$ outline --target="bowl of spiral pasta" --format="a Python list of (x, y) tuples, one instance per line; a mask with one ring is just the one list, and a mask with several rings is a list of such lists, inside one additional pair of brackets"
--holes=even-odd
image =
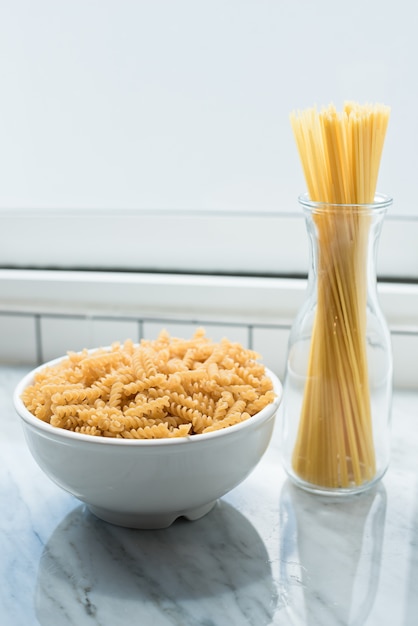
[(116, 342), (109, 346), (69, 353), (33, 369), (21, 379), (14, 392), (14, 405), (21, 422), (28, 447), (34, 459), (47, 476), (59, 486), (86, 504), (92, 513), (109, 523), (132, 528), (166, 528), (181, 516), (194, 521), (209, 512), (217, 500), (241, 483), (258, 464), (269, 445), (277, 412), (282, 396), (282, 385), (276, 375), (263, 365), (259, 354), (225, 338), (218, 342), (210, 340), (203, 329), (198, 329), (190, 339), (173, 337), (163, 329), (154, 340)]

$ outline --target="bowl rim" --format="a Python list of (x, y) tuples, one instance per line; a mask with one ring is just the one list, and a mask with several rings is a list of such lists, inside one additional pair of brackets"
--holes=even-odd
[[(180, 437), (149, 439), (130, 439), (96, 436), (71, 431), (54, 426), (38, 418), (29, 411), (21, 399), (21, 395), (24, 389), (31, 384), (37, 372), (54, 365), (66, 358), (67, 354), (43, 363), (26, 373), (16, 385), (13, 394), (13, 402), (15, 410), (21, 420), (39, 432), (62, 440), (84, 442), (95, 445), (128, 446), (149, 448), (170, 445), (181, 445), (187, 443), (203, 442), (223, 438), (260, 423), (275, 415), (281, 403), (283, 394), (283, 386), (278, 376), (265, 366), (265, 372), (272, 382), (274, 391), (276, 395), (275, 399), (260, 411), (246, 420), (216, 431), (194, 435), (188, 435)], [(94, 348), (88, 352), (91, 352), (102, 348)]]

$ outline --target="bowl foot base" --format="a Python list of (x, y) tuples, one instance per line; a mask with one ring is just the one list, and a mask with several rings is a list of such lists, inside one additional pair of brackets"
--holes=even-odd
[(181, 511), (167, 513), (145, 514), (132, 512), (122, 513), (113, 511), (100, 507), (88, 505), (90, 511), (99, 518), (112, 524), (128, 528), (141, 529), (161, 529), (169, 527), (178, 517), (183, 517), (191, 521), (197, 520), (204, 516), (214, 507), (216, 500), (201, 506)]

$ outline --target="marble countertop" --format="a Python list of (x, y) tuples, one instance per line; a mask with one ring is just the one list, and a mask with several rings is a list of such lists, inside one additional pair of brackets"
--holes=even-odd
[(219, 501), (210, 513), (196, 522), (179, 520), (166, 530), (142, 531), (119, 528), (98, 520), (80, 502), (54, 485), (38, 468), (27, 449), (20, 425), (13, 409), (11, 394), (26, 368), (0, 366), (0, 497), (1, 501), (0, 540), (0, 622), (2, 626), (122, 626), (126, 625), (163, 626), (263, 626), (269, 624), (299, 626), (417, 626), (418, 614), (418, 393), (399, 391), (394, 396), (392, 461), (386, 476), (375, 490), (337, 503), (302, 491), (289, 484), (281, 467), (278, 428), (261, 463), (243, 483)]

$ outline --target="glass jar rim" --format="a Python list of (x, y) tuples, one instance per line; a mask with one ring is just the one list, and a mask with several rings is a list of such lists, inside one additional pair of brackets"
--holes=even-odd
[(374, 202), (370, 203), (335, 203), (315, 201), (311, 200), (307, 192), (302, 194), (297, 198), (304, 210), (311, 212), (336, 211), (345, 209), (356, 212), (357, 211), (363, 211), (367, 209), (373, 213), (384, 212), (387, 208), (393, 204), (393, 197), (379, 193), (375, 193)]

